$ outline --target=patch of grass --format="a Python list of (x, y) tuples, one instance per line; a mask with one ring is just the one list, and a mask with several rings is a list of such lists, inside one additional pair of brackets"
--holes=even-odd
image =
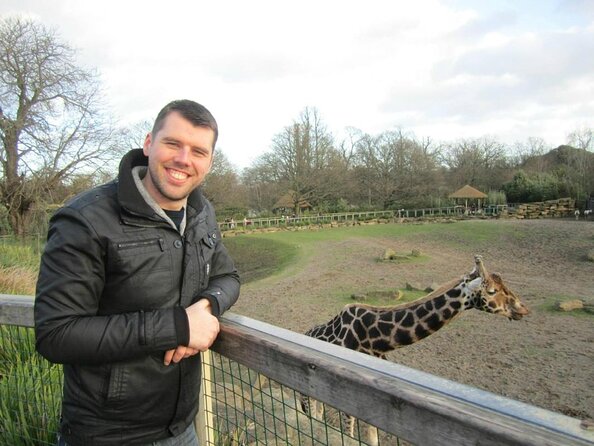
[(0, 240), (0, 293), (11, 294), (19, 294), (30, 295), (34, 294), (36, 279), (38, 272), (40, 256), (42, 248), (40, 239), (22, 240), (4, 238)]
[(0, 431), (2, 435), (3, 444), (18, 446), (23, 446), (37, 444), (54, 444), (58, 424), (60, 408), (62, 380), (61, 366), (51, 365), (38, 356), (32, 356), (28, 359), (11, 368), (6, 376), (0, 379)]
[(42, 249), (41, 243), (39, 239), (25, 240), (26, 241), (11, 239), (0, 239), (0, 268), (8, 268), (16, 266), (24, 267), (37, 270), (39, 266), (39, 261)]
[(32, 295), (35, 293), (35, 289), (37, 274), (37, 270), (32, 268), (16, 266), (10, 267), (0, 267), (0, 294)]
[[(350, 294), (348, 295), (342, 294), (337, 297), (344, 305), (352, 303), (361, 303), (374, 306), (387, 306), (391, 307), (417, 300), (429, 294), (420, 290), (408, 290), (403, 288), (398, 290), (377, 290), (365, 291), (357, 293), (366, 296), (365, 300), (357, 300), (352, 298)], [(399, 290), (402, 294), (402, 297), (397, 300), (390, 297)]]
[(413, 235), (424, 235), (438, 237), (442, 241), (450, 241), (456, 244), (472, 241), (485, 241), (494, 240), (502, 236), (522, 237), (515, 231), (511, 231), (507, 225), (494, 221), (463, 221), (450, 224), (435, 223), (419, 224), (389, 224), (367, 225), (333, 228), (326, 228), (318, 230), (294, 231), (283, 231), (264, 234), (260, 236), (270, 239), (301, 245), (313, 244), (323, 241), (340, 241), (352, 238), (380, 237), (396, 239)]
[(554, 295), (546, 298), (541, 302), (533, 306), (536, 307), (535, 308), (548, 313), (560, 316), (564, 316), (581, 317), (590, 318), (594, 319), (594, 314), (588, 312), (582, 309), (575, 310), (571, 311), (562, 311), (557, 307), (557, 303), (562, 302), (579, 299), (583, 300), (584, 299), (574, 296)]
[(298, 247), (292, 244), (268, 238), (251, 236), (242, 236), (226, 239), (224, 243), (233, 259), (240, 274), (242, 283), (249, 283), (275, 274), (281, 271), (290, 263), (296, 259), (298, 251)]

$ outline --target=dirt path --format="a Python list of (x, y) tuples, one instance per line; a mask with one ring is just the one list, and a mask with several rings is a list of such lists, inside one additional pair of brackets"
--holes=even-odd
[[(243, 287), (241, 298), (232, 311), (302, 333), (312, 326), (327, 321), (338, 312), (342, 304), (336, 302), (338, 295), (402, 288), (408, 280), (422, 284), (443, 283), (472, 270), (474, 252), (482, 254), (488, 270), (500, 272), (506, 282), (533, 311), (524, 320), (511, 322), (503, 318), (476, 311), (468, 311), (451, 324), (423, 341), (391, 353), (388, 360), (577, 418), (594, 418), (594, 317), (546, 312), (541, 306), (546, 300), (558, 295), (594, 300), (594, 263), (586, 261), (587, 252), (594, 249), (594, 222), (578, 222), (570, 220), (507, 220), (499, 223), (512, 226), (517, 235), (513, 237), (501, 235), (495, 242), (476, 242), (461, 248), (454, 248), (455, 237), (414, 236), (403, 239), (356, 239), (318, 244), (310, 261), (279, 278), (269, 278)], [(414, 248), (430, 256), (429, 262), (405, 264), (381, 263), (376, 260), (388, 246), (405, 253)]]

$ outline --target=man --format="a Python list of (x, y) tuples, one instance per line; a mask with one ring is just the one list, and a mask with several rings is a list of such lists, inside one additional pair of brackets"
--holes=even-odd
[(47, 243), (41, 262), (35, 305), (36, 346), (39, 352), (50, 361), (64, 364), (64, 389), (59, 444), (71, 446), (135, 444), (146, 445), (197, 445), (192, 423), (197, 411), (201, 373), (199, 352), (209, 349), (219, 331), (218, 316), (235, 304), (239, 294), (239, 276), (222, 242), (212, 206), (202, 195), (198, 188), (211, 168), (218, 131), (217, 122), (207, 109), (193, 101), (181, 100), (170, 103), (161, 110), (141, 149), (131, 151), (123, 157), (116, 180), (81, 194), (56, 213), (51, 219)]

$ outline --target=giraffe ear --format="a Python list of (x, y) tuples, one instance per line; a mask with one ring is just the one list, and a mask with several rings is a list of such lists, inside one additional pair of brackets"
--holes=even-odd
[(502, 284), (502, 279), (500, 274), (498, 273), (491, 273), (491, 277), (494, 282), (498, 284)]

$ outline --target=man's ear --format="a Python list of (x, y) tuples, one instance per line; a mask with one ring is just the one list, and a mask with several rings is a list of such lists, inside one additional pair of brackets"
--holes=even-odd
[(152, 140), (152, 133), (150, 132), (146, 134), (145, 140), (143, 146), (143, 151), (144, 155), (148, 157), (149, 148), (151, 144)]

